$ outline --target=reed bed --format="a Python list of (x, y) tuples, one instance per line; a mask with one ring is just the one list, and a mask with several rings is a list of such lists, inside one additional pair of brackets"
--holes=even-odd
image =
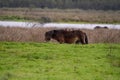
[[(45, 42), (44, 38), (45, 38), (44, 34), (46, 34), (44, 33), (50, 30), (57, 29), (59, 28), (42, 28), (38, 27), (40, 28), (36, 27), (28, 28), (12, 27), (0, 27), (0, 41), (6, 41), (21, 42)], [(120, 43), (120, 30), (114, 29), (102, 29), (94, 30), (84, 29), (80, 29), (85, 32), (86, 32), (89, 40), (89, 43)], [(56, 42), (55, 40), (51, 40), (51, 42)]]

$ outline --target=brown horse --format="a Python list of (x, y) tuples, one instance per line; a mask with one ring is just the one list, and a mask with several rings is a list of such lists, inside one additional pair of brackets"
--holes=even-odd
[(46, 41), (50, 41), (51, 39), (55, 39), (56, 40), (60, 43), (70, 43), (68, 44), (74, 43), (78, 44), (79, 43), (84, 44), (88, 44), (88, 39), (86, 33), (83, 32), (79, 30), (68, 31), (66, 30), (52, 30), (45, 33), (45, 39)]

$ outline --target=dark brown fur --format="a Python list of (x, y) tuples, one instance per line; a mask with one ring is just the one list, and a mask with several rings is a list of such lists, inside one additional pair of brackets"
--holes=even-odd
[(56, 40), (60, 43), (70, 43), (68, 44), (74, 43), (78, 44), (79, 43), (84, 44), (88, 44), (88, 39), (86, 33), (83, 32), (79, 30), (74, 30), (70, 31), (64, 30), (52, 30), (45, 33), (45, 39), (46, 41), (50, 41), (51, 38)]

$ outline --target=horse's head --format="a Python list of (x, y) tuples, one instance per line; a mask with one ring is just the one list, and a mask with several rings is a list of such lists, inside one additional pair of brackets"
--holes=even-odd
[(52, 30), (45, 33), (45, 41), (50, 41), (54, 33), (54, 30)]
[(62, 30), (52, 30), (45, 33), (45, 41), (50, 41), (51, 39), (51, 38), (56, 40), (61, 43), (62, 41), (63, 43), (63, 37), (64, 31)]

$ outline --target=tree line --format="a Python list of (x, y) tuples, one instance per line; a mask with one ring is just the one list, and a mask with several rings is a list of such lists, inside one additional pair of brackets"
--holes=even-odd
[(13, 8), (20, 7), (25, 7), (40, 8), (52, 8), (67, 9), (88, 9), (103, 10), (120, 10), (120, 0), (0, 0), (0, 8), (7, 7)]

